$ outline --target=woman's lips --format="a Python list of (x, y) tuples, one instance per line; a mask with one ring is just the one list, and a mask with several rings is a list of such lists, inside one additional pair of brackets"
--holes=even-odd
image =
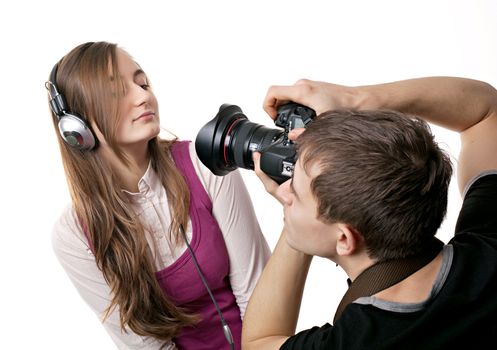
[(133, 120), (134, 121), (146, 121), (151, 120), (155, 117), (155, 113), (153, 112), (145, 112), (138, 117)]

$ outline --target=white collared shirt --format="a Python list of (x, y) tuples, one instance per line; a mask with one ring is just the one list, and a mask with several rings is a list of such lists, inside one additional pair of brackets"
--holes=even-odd
[[(198, 160), (192, 142), (189, 148), (193, 166), (213, 205), (213, 214), (219, 225), (225, 241), (230, 261), (230, 284), (243, 317), (249, 297), (270, 255), (270, 251), (258, 224), (249, 195), (238, 171), (234, 171), (223, 177), (214, 175)], [(55, 225), (52, 237), (53, 247), (58, 259), (81, 296), (91, 308), (101, 319), (111, 300), (111, 293), (102, 273), (97, 267), (86, 237), (81, 228), (72, 206), (68, 206)], [(154, 258), (156, 270), (160, 270), (170, 265), (186, 250), (185, 243), (177, 244), (169, 238), (168, 229), (170, 222), (170, 214), (168, 209), (166, 193), (156, 173), (150, 166), (138, 183), (139, 193), (129, 193), (135, 212), (145, 225), (146, 235)], [(159, 349), (162, 344), (155, 339), (138, 336), (128, 329), (128, 333), (121, 332), (118, 311), (115, 310), (103, 324), (119, 349)], [(188, 240), (191, 240), (191, 224), (186, 231)], [(171, 342), (164, 349), (176, 349), (175, 344)]]

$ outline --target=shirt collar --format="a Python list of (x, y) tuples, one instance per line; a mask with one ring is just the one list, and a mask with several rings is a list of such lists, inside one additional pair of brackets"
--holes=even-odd
[(146, 171), (139, 181), (138, 184), (138, 192), (132, 192), (125, 190), (123, 190), (126, 194), (132, 198), (139, 198), (145, 196), (149, 196), (160, 193), (161, 184), (159, 178), (156, 172), (152, 167), (151, 162), (149, 162), (148, 166)]

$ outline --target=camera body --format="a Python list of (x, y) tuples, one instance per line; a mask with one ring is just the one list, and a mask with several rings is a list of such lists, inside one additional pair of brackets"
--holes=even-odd
[(288, 139), (288, 133), (295, 128), (305, 128), (316, 115), (315, 111), (305, 106), (293, 102), (279, 107), (275, 125), (283, 129), (274, 129), (250, 122), (237, 105), (222, 104), (216, 116), (199, 131), (195, 143), (196, 151), (201, 161), (216, 175), (224, 175), (238, 167), (253, 170), (254, 166), (252, 158), (253, 152), (261, 152), (261, 170), (278, 183), (282, 183), (292, 176), (295, 163), (296, 149), (294, 142)]
[(261, 169), (278, 183), (282, 183), (292, 176), (296, 159), (296, 148), (293, 141), (288, 139), (288, 133), (295, 128), (304, 128), (312, 121), (316, 114), (313, 109), (294, 103), (283, 105), (278, 109), (277, 117), (274, 124), (284, 129), (283, 133), (272, 143), (263, 150), (258, 150), (261, 154)]

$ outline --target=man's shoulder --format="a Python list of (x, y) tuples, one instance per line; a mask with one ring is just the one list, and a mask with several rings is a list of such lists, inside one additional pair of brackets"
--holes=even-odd
[(467, 198), (468, 193), (477, 190), (481, 190), (481, 183), (487, 184), (495, 187), (497, 184), (497, 169), (491, 169), (483, 172), (477, 175), (470, 180), (466, 185), (463, 191), (463, 199)]
[(456, 236), (462, 233), (469, 233), (488, 236), (497, 236), (497, 216), (495, 210), (497, 207), (497, 170), (492, 170), (479, 175), (470, 181), (464, 193), (464, 197), (463, 202), (456, 225), (455, 232)]

